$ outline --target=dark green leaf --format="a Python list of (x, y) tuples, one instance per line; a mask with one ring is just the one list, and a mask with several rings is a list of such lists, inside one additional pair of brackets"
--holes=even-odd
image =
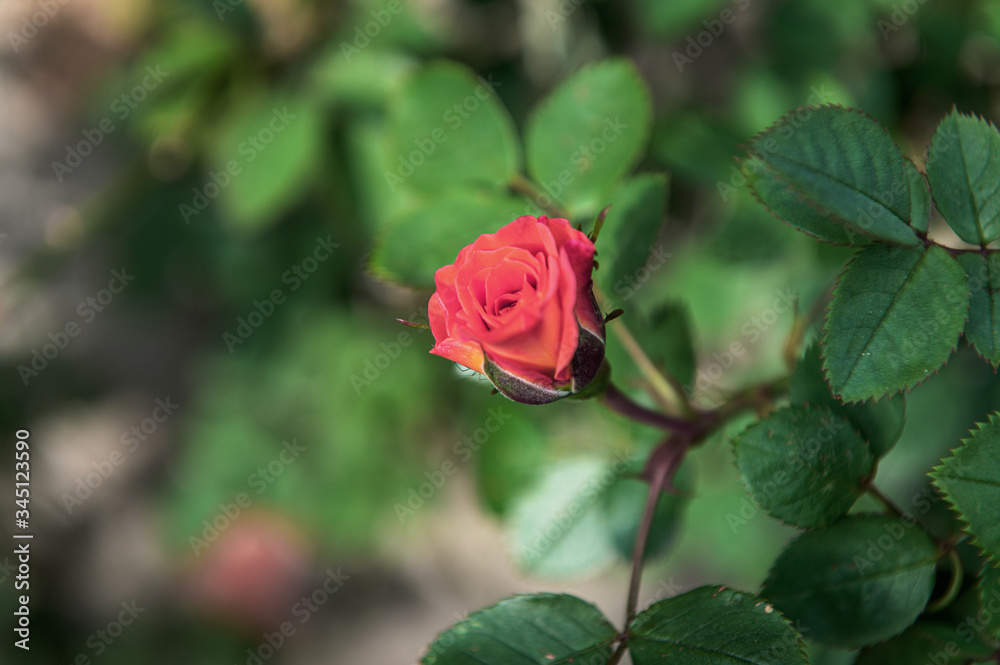
[[(633, 289), (649, 280), (651, 274), (663, 266), (668, 255), (663, 246), (656, 246), (655, 242), (664, 218), (665, 210), (667, 177), (661, 174), (646, 173), (627, 181), (610, 200), (611, 209), (597, 242), (600, 267), (595, 276), (605, 293), (617, 302), (620, 292)], [(623, 303), (618, 303), (608, 309), (613, 309)]]
[[(904, 246), (915, 246), (921, 243), (910, 226), (911, 212), (910, 176), (903, 157), (887, 132), (873, 119), (859, 111), (831, 106), (801, 108), (786, 116), (751, 142), (750, 154), (768, 165), (777, 179), (845, 225), (849, 235), (866, 234)], [(775, 182), (769, 182), (766, 187), (774, 187)]]
[(565, 665), (569, 663), (606, 664), (610, 657), (617, 632), (596, 607), (574, 596), (545, 593), (515, 596), (473, 613), (438, 636), (421, 660), (422, 665)]
[(810, 528), (826, 526), (846, 513), (862, 493), (865, 480), (871, 473), (874, 459), (868, 445), (845, 418), (822, 407), (792, 405), (780, 409), (744, 430), (734, 441), (737, 463), (753, 500), (772, 516), (799, 527)]
[[(981, 640), (992, 643), (1000, 642), (1000, 569), (992, 566), (987, 566), (980, 575), (980, 583), (978, 588), (980, 599), (980, 609), (984, 608), (990, 615), (989, 620), (982, 621), (982, 630), (978, 632)], [(976, 618), (986, 619), (980, 616)]]
[(987, 256), (974, 253), (963, 253), (958, 256), (958, 260), (967, 274), (971, 294), (969, 318), (965, 328), (966, 339), (995, 369), (1000, 365), (1000, 255), (992, 253)]
[(928, 228), (932, 210), (931, 195), (923, 174), (907, 159), (906, 167), (910, 183), (911, 201), (911, 217), (910, 224), (917, 232), (925, 234)]
[(954, 110), (940, 123), (931, 141), (927, 165), (928, 175), (937, 207), (958, 236), (968, 243), (985, 246), (1000, 237), (1000, 134), (994, 126), (981, 118), (964, 115)]
[[(967, 645), (964, 650), (973, 651), (985, 648), (991, 652), (1000, 647), (1000, 570), (983, 561), (975, 547), (961, 542), (957, 547), (960, 557), (962, 549), (971, 550), (971, 561), (965, 564), (965, 582), (959, 595), (941, 611), (934, 613), (933, 619), (956, 627)], [(975, 566), (979, 566), (978, 577), (971, 577), (976, 570)]]
[(972, 658), (981, 659), (989, 656), (993, 650), (969, 639), (960, 629), (944, 624), (921, 621), (897, 636), (883, 643), (866, 648), (859, 655), (854, 665), (957, 665), (966, 663)]
[(378, 238), (370, 262), (372, 269), (379, 275), (390, 280), (417, 287), (434, 287), (434, 272), (442, 266), (453, 263), (461, 249), (474, 241), (481, 234), (494, 232), (517, 217), (530, 212), (523, 201), (485, 191), (451, 190), (421, 206), (411, 206), (389, 221)]
[(926, 250), (894, 247), (878, 244), (860, 251), (848, 266), (835, 290), (825, 326), (824, 353), (825, 365), (833, 392), (848, 402), (882, 397), (919, 384), (944, 364), (954, 349), (965, 323), (969, 295), (967, 279), (960, 265), (942, 247), (930, 246)]
[(498, 99), (492, 83), (477, 77), (464, 67), (448, 62), (435, 62), (411, 76), (391, 102), (390, 128), (392, 137), (388, 171), (384, 174), (387, 188), (394, 190), (403, 184), (422, 191), (435, 192), (459, 185), (486, 186), (506, 185), (516, 173), (520, 159), (520, 148), (511, 119)]
[(528, 173), (549, 197), (565, 202), (575, 211), (596, 211), (606, 204), (606, 196), (616, 181), (627, 173), (643, 153), (651, 126), (651, 99), (645, 84), (633, 65), (625, 59), (613, 59), (585, 67), (568, 78), (539, 105), (528, 120), (525, 137)]
[(1000, 509), (1000, 415), (994, 412), (986, 423), (979, 423), (969, 438), (963, 440), (963, 445), (954, 451), (952, 456), (945, 459), (931, 473), (934, 483), (943, 493), (967, 525), (967, 530), (973, 537), (973, 541), (995, 564), (1000, 563), (1000, 521), (997, 514)]
[(810, 638), (829, 645), (844, 648), (858, 648), (888, 639), (910, 626), (924, 608), (931, 595), (938, 552), (933, 542), (919, 526), (894, 518), (882, 516), (848, 516), (825, 529), (803, 533), (779, 555), (761, 592), (792, 620), (804, 626)]
[(834, 397), (823, 375), (820, 344), (812, 344), (797, 364), (790, 388), (791, 402), (831, 408), (833, 412), (845, 416), (869, 443), (876, 458), (881, 458), (893, 448), (901, 435), (905, 421), (905, 395), (898, 395), (877, 403), (845, 404)]
[(778, 177), (778, 172), (761, 159), (752, 157), (743, 161), (743, 170), (748, 173), (748, 179), (753, 193), (759, 202), (763, 205), (774, 215), (798, 230), (824, 241), (839, 245), (866, 245), (873, 239), (868, 234), (855, 232), (847, 227), (833, 215), (808, 199), (801, 193), (788, 185)]
[(806, 665), (806, 659), (801, 638), (785, 617), (764, 600), (752, 594), (719, 587), (706, 586), (655, 603), (633, 620), (629, 628), (629, 650), (635, 665), (665, 664), (681, 665)]

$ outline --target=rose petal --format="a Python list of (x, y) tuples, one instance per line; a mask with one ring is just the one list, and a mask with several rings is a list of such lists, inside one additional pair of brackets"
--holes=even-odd
[(480, 344), (471, 340), (455, 339), (449, 331), (449, 322), (452, 318), (446, 305), (439, 293), (435, 293), (431, 298), (428, 305), (428, 315), (434, 337), (437, 342), (430, 352), (456, 362), (481, 373), (483, 372), (484, 355)]

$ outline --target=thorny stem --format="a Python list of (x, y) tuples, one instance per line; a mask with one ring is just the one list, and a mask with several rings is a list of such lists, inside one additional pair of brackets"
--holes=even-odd
[(608, 660), (607, 665), (617, 665), (621, 660), (627, 650), (627, 635), (624, 634), (616, 650), (609, 661)]
[(697, 421), (676, 418), (648, 408), (637, 403), (617, 388), (613, 383), (609, 383), (605, 391), (600, 398), (604, 405), (632, 420), (689, 436), (693, 436), (701, 429)]
[(644, 474), (649, 483), (649, 489), (643, 515), (636, 536), (632, 558), (632, 567), (626, 611), (625, 632), (623, 640), (627, 640), (628, 627), (636, 615), (643, 560), (655, 510), (662, 491), (672, 485), (672, 479), (691, 444), (691, 439), (684, 436), (671, 436), (657, 447), (648, 460)]
[(691, 420), (679, 419), (647, 408), (633, 401), (610, 382), (600, 399), (606, 406), (634, 420), (659, 427), (672, 433), (650, 455), (642, 476), (650, 484), (643, 514), (636, 536), (632, 557), (632, 569), (627, 600), (625, 628), (620, 637), (621, 641), (609, 662), (613, 665), (620, 661), (627, 647), (629, 626), (636, 614), (645, 551), (655, 512), (661, 492), (672, 487), (673, 477), (691, 446), (708, 432), (739, 411), (757, 405), (761, 399), (786, 388), (790, 379), (786, 378), (758, 387), (736, 396), (715, 410), (696, 413)]

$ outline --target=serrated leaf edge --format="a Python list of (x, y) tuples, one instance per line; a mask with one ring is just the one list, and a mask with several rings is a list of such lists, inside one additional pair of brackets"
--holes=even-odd
[[(828, 327), (830, 318), (830, 313), (836, 293), (844, 277), (861, 252), (866, 248), (859, 249), (845, 265), (844, 269), (840, 274), (832, 291), (833, 296), (825, 311), (824, 324), (822, 329), (823, 333), (821, 344), (823, 351), (821, 355), (824, 378), (829, 386), (834, 397), (844, 403), (853, 405), (867, 403), (871, 399), (873, 404), (877, 404), (884, 398), (903, 393), (908, 394), (936, 375), (948, 364), (955, 353), (964, 335), (964, 331), (969, 319), (968, 308), (962, 330), (956, 338), (947, 358), (941, 365), (912, 384), (898, 388), (892, 392), (850, 400), (844, 399), (843, 396), (833, 391), (829, 373), (827, 350)], [(870, 247), (878, 244), (890, 246), (889, 243), (873, 243)], [(915, 247), (901, 247), (905, 249), (918, 249)], [(929, 248), (925, 247), (923, 251), (927, 252)]]
[(604, 614), (595, 604), (571, 594), (548, 592), (540, 592), (536, 593), (520, 593), (505, 597), (492, 604), (476, 610), (463, 619), (441, 630), (428, 645), (419, 662), (423, 665), (434, 665), (426, 660), (430, 655), (433, 645), (444, 635), (457, 627), (473, 623), (477, 615), (499, 608), (514, 601), (525, 599), (558, 599), (562, 598), (571, 599), (587, 605), (596, 610), (604, 622), (615, 631), (610, 643), (617, 637), (617, 631)]
[(988, 427), (1000, 423), (1000, 410), (987, 415), (986, 421), (975, 422), (974, 429), (970, 428), (968, 436), (961, 439), (960, 444), (950, 450), (948, 458), (942, 458), (939, 464), (935, 466), (927, 474), (935, 488), (939, 491), (944, 499), (963, 526), (963, 531), (972, 538), (972, 542), (988, 561), (1000, 567), (1000, 553), (989, 553), (982, 544), (979, 536), (971, 531), (972, 526), (970, 521), (965, 516), (949, 493), (939, 482), (940, 477), (944, 474), (950, 461), (958, 459), (958, 453), (966, 449), (976, 436)]

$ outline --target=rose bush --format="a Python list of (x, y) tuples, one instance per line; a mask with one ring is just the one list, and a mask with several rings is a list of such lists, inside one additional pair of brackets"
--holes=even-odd
[(484, 234), (460, 251), (454, 263), (438, 269), (435, 274), (436, 290), (429, 302), (429, 320), (436, 344), (430, 351), (487, 376), (500, 392), (514, 401), (541, 405), (581, 391), (594, 379), (604, 360), (605, 337), (604, 320), (594, 298), (592, 287), (595, 247), (588, 235), (571, 227), (567, 219), (521, 216), (492, 234)]

